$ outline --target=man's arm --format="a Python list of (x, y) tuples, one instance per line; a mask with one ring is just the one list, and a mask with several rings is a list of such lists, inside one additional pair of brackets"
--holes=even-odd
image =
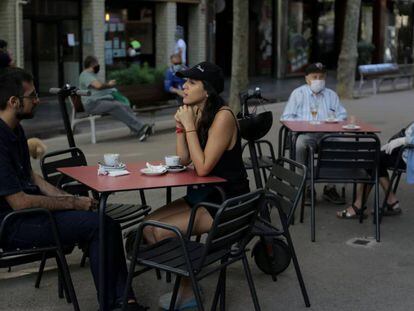
[(340, 120), (346, 120), (347, 118), (347, 112), (343, 105), (341, 103), (338, 96), (334, 91), (333, 93), (333, 97), (334, 97), (332, 101), (334, 104), (334, 109), (336, 114), (336, 118)]
[(61, 210), (83, 210), (87, 211), (96, 206), (96, 200), (88, 197), (63, 196), (57, 197), (51, 197), (40, 195), (30, 195), (21, 191), (10, 195), (4, 196), (9, 205), (15, 210), (19, 210), (37, 207), (38, 208), (44, 208), (52, 211)]
[(56, 187), (55, 187), (49, 183), (40, 176), (32, 171), (31, 178), (32, 176), (32, 182), (39, 187), (42, 193), (47, 196), (69, 196), (71, 195), (62, 190)]
[(106, 83), (107, 82), (100, 82), (99, 80), (95, 80), (90, 83), (90, 86), (94, 88), (94, 89), (101, 90), (114, 87), (116, 85), (116, 81), (114, 80), (110, 80), (110, 81)]
[(290, 96), (280, 119), (283, 121), (284, 120), (288, 121), (289, 120), (293, 120), (298, 119), (298, 112), (297, 114), (298, 108), (298, 101), (297, 99), (298, 93), (294, 91)]

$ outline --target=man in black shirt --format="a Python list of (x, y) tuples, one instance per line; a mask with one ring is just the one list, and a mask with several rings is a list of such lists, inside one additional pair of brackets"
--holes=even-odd
[[(78, 244), (88, 246), (91, 269), (96, 286), (98, 284), (99, 266), (99, 238), (98, 234), (99, 222), (97, 213), (90, 211), (97, 203), (93, 198), (73, 196), (49, 184), (40, 176), (33, 172), (31, 167), (27, 143), (24, 131), (20, 124), (21, 119), (33, 118), (35, 108), (39, 103), (31, 75), (20, 69), (12, 69), (0, 77), (0, 223), (9, 212), (16, 210), (37, 207), (44, 208), (53, 211), (62, 243), (68, 245)], [(126, 281), (127, 271), (120, 228), (120, 226), (107, 216), (106, 222), (107, 246), (107, 274), (108, 278), (107, 303), (112, 309), (118, 308), (121, 301)], [(11, 224), (6, 227), (5, 236), (0, 246), (6, 249), (24, 248), (36, 246), (40, 247), (53, 244), (53, 237), (47, 216), (33, 216), (31, 217), (16, 217)], [(127, 310), (147, 310), (136, 302), (132, 289), (129, 289), (129, 302)]]

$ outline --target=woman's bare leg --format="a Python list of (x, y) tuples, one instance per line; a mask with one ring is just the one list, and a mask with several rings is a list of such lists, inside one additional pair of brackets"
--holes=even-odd
[[(202, 207), (198, 209), (194, 222), (193, 230), (192, 235), (200, 235), (209, 232), (213, 223), (213, 219), (205, 208)], [(174, 214), (168, 217), (159, 219), (160, 222), (166, 223), (174, 226), (180, 229), (183, 234), (186, 234), (187, 229), (191, 214), (191, 209), (187, 208), (189, 209), (183, 211), (183, 212)], [(179, 295), (181, 300), (185, 300), (193, 296), (191, 281), (187, 278), (182, 278), (180, 286)], [(172, 232), (159, 228), (155, 228), (153, 232), (154, 237), (157, 242), (170, 237), (174, 237), (176, 235)]]

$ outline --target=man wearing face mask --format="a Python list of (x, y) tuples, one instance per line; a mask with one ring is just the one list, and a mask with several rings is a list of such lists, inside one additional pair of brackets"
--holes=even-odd
[[(332, 90), (325, 87), (326, 75), (327, 72), (325, 66), (321, 63), (315, 63), (308, 66), (305, 71), (305, 78), (306, 84), (295, 89), (291, 94), (280, 120), (301, 121), (309, 121), (314, 120), (310, 111), (316, 108), (317, 112), (316, 119), (324, 121), (329, 118), (335, 118), (344, 121), (347, 117), (347, 112), (340, 102), (337, 94)], [(296, 144), (296, 160), (300, 163), (306, 164), (306, 146), (311, 145), (316, 146), (324, 134), (307, 134), (299, 135)], [(338, 194), (334, 185), (328, 185), (324, 187), (323, 198), (335, 204), (345, 204), (345, 199)], [(305, 203), (310, 205), (310, 188), (307, 191)]]
[(139, 141), (144, 141), (152, 132), (151, 125), (142, 123), (135, 115), (132, 109), (128, 106), (114, 99), (113, 93), (117, 91), (115, 87), (116, 83), (115, 79), (107, 82), (101, 82), (98, 77), (100, 66), (98, 60), (95, 56), (87, 56), (84, 61), (84, 71), (80, 74), (79, 81), (79, 88), (82, 90), (88, 90), (91, 92), (91, 96), (82, 97), (82, 101), (85, 110), (88, 114), (99, 115), (107, 113), (126, 124), (133, 132), (137, 134)]
[(180, 99), (184, 96), (183, 90), (183, 86), (185, 82), (185, 80), (175, 75), (177, 72), (188, 69), (186, 68), (188, 67), (182, 64), (182, 60), (180, 54), (172, 54), (170, 57), (171, 63), (172, 65), (166, 70), (164, 82), (164, 91), (177, 95), (177, 98)]

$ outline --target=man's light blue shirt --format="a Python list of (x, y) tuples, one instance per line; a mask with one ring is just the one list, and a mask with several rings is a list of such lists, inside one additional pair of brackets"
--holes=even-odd
[(329, 116), (330, 111), (338, 120), (345, 120), (347, 117), (347, 112), (340, 102), (337, 94), (332, 89), (325, 88), (318, 94), (313, 93), (308, 84), (302, 86), (295, 89), (291, 94), (281, 117), (281, 120), (312, 121), (311, 107), (315, 105), (318, 109), (318, 111), (316, 119), (321, 121), (326, 120)]

